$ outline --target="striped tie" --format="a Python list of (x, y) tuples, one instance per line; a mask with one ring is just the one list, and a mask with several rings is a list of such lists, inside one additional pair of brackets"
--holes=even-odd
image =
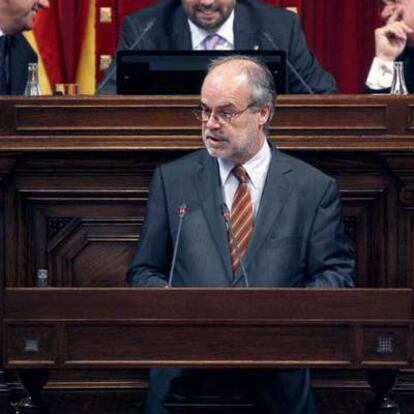
[[(239, 165), (233, 168), (232, 172), (239, 181), (239, 185), (235, 193), (233, 200), (231, 214), (231, 220), (233, 232), (238, 243), (241, 257), (246, 251), (249, 240), (253, 230), (253, 209), (251, 195), (247, 183), (248, 178), (247, 173), (243, 167)], [(233, 273), (236, 274), (240, 266), (239, 259), (237, 252), (237, 248), (234, 243), (232, 238), (229, 236), (229, 243)]]

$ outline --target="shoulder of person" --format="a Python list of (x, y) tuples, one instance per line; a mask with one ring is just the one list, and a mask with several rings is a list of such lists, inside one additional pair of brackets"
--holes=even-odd
[(12, 53), (15, 52), (20, 54), (24, 54), (28, 56), (30, 56), (30, 61), (36, 62), (37, 60), (37, 56), (35, 52), (32, 48), (30, 44), (22, 33), (17, 33), (17, 34), (9, 36), (10, 45)]
[(237, 7), (244, 8), (262, 16), (267, 19), (276, 19), (284, 22), (284, 23), (297, 21), (295, 20), (299, 19), (297, 14), (281, 6), (273, 5), (266, 3), (261, 0), (237, 0)]
[(299, 177), (300, 181), (305, 185), (310, 181), (314, 182), (316, 181), (323, 185), (323, 184), (327, 185), (329, 181), (334, 179), (328, 175), (312, 165), (296, 157), (287, 154), (283, 152), (278, 150), (273, 150), (275, 151), (274, 155), (279, 157), (279, 161), (283, 162), (287, 165), (291, 167), (292, 171)]
[(162, 165), (161, 168), (165, 173), (169, 175), (178, 173), (179, 175), (185, 171), (192, 173), (207, 163), (210, 162), (212, 157), (210, 157), (205, 149), (200, 149), (178, 158), (174, 160), (168, 162)]

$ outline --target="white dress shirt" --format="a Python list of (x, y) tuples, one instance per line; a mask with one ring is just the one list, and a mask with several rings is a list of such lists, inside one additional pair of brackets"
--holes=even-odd
[[(256, 217), (259, 207), (271, 159), (271, 148), (266, 140), (262, 147), (257, 154), (245, 163), (243, 165), (248, 175), (248, 186), (251, 195), (253, 207), (253, 215)], [(235, 193), (239, 184), (238, 180), (231, 172), (235, 165), (229, 161), (219, 158), (218, 161), (220, 175), (222, 186), (223, 199), (230, 211)]]
[(234, 9), (230, 15), (220, 28), (214, 33), (209, 32), (197, 26), (190, 20), (188, 20), (190, 28), (192, 41), (192, 46), (193, 50), (204, 50), (204, 43), (205, 38), (213, 34), (219, 35), (223, 39), (215, 48), (215, 50), (234, 50), (234, 35), (233, 31), (234, 15)]
[(376, 90), (390, 88), (392, 83), (393, 75), (393, 61), (384, 61), (376, 57), (375, 57), (373, 61), (366, 81), (366, 85), (371, 89)]

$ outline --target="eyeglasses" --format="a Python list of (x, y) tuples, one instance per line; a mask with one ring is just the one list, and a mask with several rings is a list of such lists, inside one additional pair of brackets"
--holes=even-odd
[(243, 113), (257, 104), (251, 102), (247, 107), (240, 111), (224, 110), (212, 111), (211, 109), (200, 106), (198, 108), (191, 110), (196, 119), (202, 122), (208, 122), (208, 121), (212, 115), (215, 121), (221, 124), (230, 123)]

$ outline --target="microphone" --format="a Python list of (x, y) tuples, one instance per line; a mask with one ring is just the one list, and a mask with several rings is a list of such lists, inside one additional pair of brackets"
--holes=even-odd
[[(131, 46), (126, 49), (127, 50), (133, 50), (143, 39), (150, 30), (151, 30), (155, 23), (157, 19), (155, 16), (154, 18), (149, 21), (146, 25), (142, 31), (132, 44)], [(108, 82), (110, 80), (116, 69), (116, 63), (115, 63), (111, 70), (107, 73), (104, 79), (99, 86), (96, 91), (97, 95)]]
[[(307, 82), (306, 82), (296, 69), (294, 67), (288, 58), (287, 53), (286, 55), (286, 63), (288, 67), (289, 68), (304, 87), (309, 94), (314, 94), (314, 92)], [(262, 31), (263, 36), (264, 36), (271, 45), (275, 51), (280, 51), (282, 50), (276, 43), (273, 39), (271, 35), (267, 32)]]
[(169, 275), (168, 284), (166, 287), (171, 287), (172, 285), (173, 275), (176, 261), (177, 253), (181, 235), (182, 225), (185, 217), (188, 212), (188, 208), (185, 202), (181, 203), (178, 210), (179, 222), (178, 227), (173, 254)]
[[(245, 287), (249, 287), (248, 277), (241, 255), (240, 251), (239, 244), (234, 234), (231, 222), (230, 212), (226, 204), (227, 203), (221, 203), (221, 212), (228, 232), (236, 249), (237, 256), (239, 261), (240, 265), (241, 272), (245, 282)], [(240, 278), (240, 277), (233, 279), (231, 287), (236, 285)]]

